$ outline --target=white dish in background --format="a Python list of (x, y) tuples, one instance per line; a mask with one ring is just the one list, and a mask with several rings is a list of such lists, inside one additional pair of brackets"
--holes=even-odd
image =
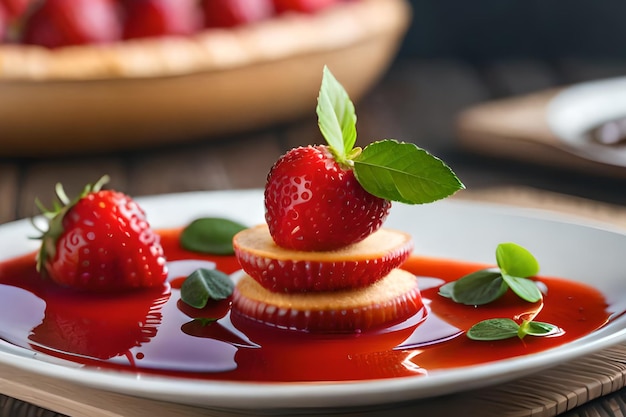
[[(547, 351), (476, 366), (437, 371), (426, 376), (353, 382), (325, 383), (247, 383), (185, 379), (115, 371), (100, 371), (61, 361), (4, 343), (0, 344), (0, 362), (27, 371), (110, 391), (177, 403), (234, 410), (262, 410), (279, 413), (290, 409), (362, 406), (418, 399), (496, 384), (536, 372), (542, 369), (577, 358), (626, 340), (626, 318), (623, 314), (626, 297), (626, 282), (624, 278), (623, 251), (626, 246), (626, 231), (612, 230), (607, 227), (560, 220), (554, 215), (528, 210), (452, 200), (446, 200), (432, 204), (419, 206), (394, 205), (386, 226), (406, 230), (414, 236), (417, 252), (426, 255), (489, 263), (494, 263), (496, 244), (510, 240), (527, 247), (539, 260), (544, 275), (559, 276), (589, 284), (603, 292), (616, 311), (616, 317), (603, 328), (575, 341)], [(199, 216), (223, 216), (252, 225), (263, 221), (263, 199), (261, 190), (249, 190), (165, 195), (138, 199), (155, 229), (182, 226)], [(32, 234), (32, 225), (26, 220), (0, 225), (0, 258), (5, 259), (36, 249), (37, 242), (28, 239)]]
[(546, 118), (549, 126), (553, 133), (561, 140), (563, 149), (584, 158), (610, 165), (626, 167), (626, 146), (612, 146), (595, 142), (590, 138), (590, 131), (608, 122), (626, 118), (626, 77), (618, 77), (609, 79), (580, 83), (567, 88), (560, 92), (549, 102), (546, 112)]

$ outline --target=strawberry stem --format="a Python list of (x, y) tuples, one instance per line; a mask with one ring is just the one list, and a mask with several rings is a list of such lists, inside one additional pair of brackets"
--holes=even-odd
[(351, 157), (356, 140), (356, 115), (354, 106), (343, 86), (339, 83), (328, 68), (324, 66), (322, 83), (318, 97), (318, 104), (316, 110), (318, 117), (318, 124), (321, 132), (328, 145), (330, 152), (337, 163), (346, 168), (352, 168), (352, 164)]

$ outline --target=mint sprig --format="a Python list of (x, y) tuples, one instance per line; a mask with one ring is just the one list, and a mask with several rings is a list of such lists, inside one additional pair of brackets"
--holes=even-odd
[[(539, 272), (539, 265), (535, 257), (525, 248), (514, 243), (500, 243), (496, 249), (496, 259), (498, 268), (487, 268), (469, 274), (457, 280), (444, 285), (439, 288), (439, 295), (465, 305), (478, 306), (490, 303), (501, 297), (509, 288), (521, 298), (529, 302), (536, 302), (542, 300), (542, 294), (534, 281), (528, 278), (535, 275)], [(525, 320), (520, 324), (509, 318), (492, 318), (480, 322), (472, 326), (466, 333), (467, 337), (474, 340), (485, 341), (502, 340), (518, 336), (522, 340), (526, 335), (536, 336), (546, 336), (558, 333), (560, 329), (553, 324), (529, 320)]]
[(343, 86), (339, 83), (328, 68), (324, 66), (322, 82), (318, 98), (317, 112), (319, 128), (335, 159), (340, 165), (354, 169), (355, 177), (366, 191), (380, 198), (411, 204), (420, 204), (429, 203), (449, 196), (465, 187), (452, 170), (442, 161), (414, 144), (388, 139), (375, 142), (362, 149), (354, 146), (357, 138), (356, 125), (356, 116), (354, 106)]
[(467, 332), (467, 337), (473, 340), (486, 341), (502, 340), (514, 337), (522, 339), (527, 335), (539, 337), (556, 334), (560, 329), (556, 326), (549, 323), (534, 321), (530, 321), (524, 320), (520, 325), (510, 318), (495, 318), (482, 321), (471, 327)]
[(494, 301), (503, 295), (509, 288), (521, 298), (528, 302), (534, 303), (542, 299), (542, 294), (534, 281), (528, 278), (536, 275), (539, 271), (539, 265), (535, 257), (525, 248), (514, 243), (502, 243), (497, 246), (496, 253), (497, 268), (484, 269), (469, 274), (457, 280), (444, 285), (439, 290), (439, 294), (444, 297), (449, 298), (458, 303), (477, 306), (487, 304)]

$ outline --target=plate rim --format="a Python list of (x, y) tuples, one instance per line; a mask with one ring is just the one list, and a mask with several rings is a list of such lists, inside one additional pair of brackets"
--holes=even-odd
[[(626, 340), (626, 328), (613, 330), (611, 324), (591, 334), (601, 336), (598, 340), (587, 336), (561, 346), (533, 354), (496, 362), (500, 368), (495, 374), (491, 367), (484, 364), (433, 372), (428, 376), (345, 382), (287, 383), (262, 383), (200, 380), (191, 378), (156, 376), (147, 374), (86, 368), (22, 348), (16, 347), (5, 342), (0, 344), (0, 362), (31, 372), (108, 391), (139, 396), (144, 398), (169, 401), (181, 404), (205, 407), (217, 407), (235, 410), (305, 408), (360, 406), (428, 398), (436, 395), (447, 394), (463, 391), (462, 383), (473, 379), (472, 389), (491, 385), (511, 379), (507, 376), (513, 371), (518, 378), (538, 371), (611, 346)], [(467, 207), (495, 211), (507, 216), (543, 220), (616, 233), (626, 240), (626, 231), (595, 222), (589, 222), (570, 216), (557, 216), (549, 211), (513, 207), (496, 203), (489, 203), (456, 199), (449, 199), (438, 204), (457, 206), (457, 211)], [(149, 219), (156, 207), (179, 202), (181, 198), (217, 200), (226, 197), (258, 200), (262, 204), (262, 189), (191, 192), (138, 197), (137, 201), (148, 213)], [(31, 225), (26, 218), (0, 225), (0, 237), (6, 228), (20, 230)], [(210, 393), (217, 387), (219, 393)], [(161, 228), (157, 221), (155, 228)], [(195, 217), (195, 212), (187, 217)]]

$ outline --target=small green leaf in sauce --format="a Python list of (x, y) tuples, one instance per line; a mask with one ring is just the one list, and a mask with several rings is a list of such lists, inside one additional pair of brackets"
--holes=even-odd
[[(478, 306), (490, 303), (499, 298), (509, 289), (525, 301), (534, 303), (542, 300), (543, 296), (536, 283), (528, 278), (539, 273), (539, 265), (535, 257), (526, 249), (514, 243), (500, 243), (496, 249), (496, 261), (499, 268), (490, 268), (481, 270), (468, 274), (457, 280), (447, 283), (439, 288), (439, 295), (464, 305)], [(527, 335), (536, 336), (545, 336), (559, 333), (559, 328), (552, 324), (542, 322), (525, 320), (520, 324), (510, 318), (492, 318), (475, 323), (466, 333), (468, 338), (479, 341), (491, 341), (507, 339), (514, 337), (522, 339)]]
[(508, 242), (499, 244), (496, 249), (496, 258), (497, 264), (501, 271), (508, 275), (520, 277), (527, 277), (535, 275), (539, 273), (539, 265), (535, 257), (525, 248), (517, 244)]
[(448, 283), (440, 288), (439, 294), (447, 298), (450, 298), (458, 303), (469, 305), (483, 305), (495, 300), (504, 294), (508, 288), (502, 277), (500, 271), (496, 269), (485, 269), (469, 274), (458, 280)]
[(199, 309), (205, 308), (209, 300), (224, 300), (232, 295), (234, 288), (234, 284), (228, 275), (220, 271), (216, 270), (200, 268), (188, 276), (183, 283), (181, 287), (181, 300), (192, 307)]
[(194, 220), (182, 231), (180, 239), (181, 246), (187, 250), (201, 253), (219, 255), (231, 255), (234, 253), (232, 243), (233, 236), (240, 231), (247, 227), (232, 220), (221, 218), (211, 218), (207, 217)]
[(557, 326), (548, 323), (532, 321), (524, 321), (518, 325), (514, 320), (507, 318), (495, 318), (484, 320), (472, 326), (467, 332), (467, 336), (472, 340), (485, 341), (503, 340), (514, 337), (518, 337), (522, 339), (527, 335), (540, 337), (554, 334), (559, 330)]
[(509, 289), (526, 301), (533, 303), (542, 300), (541, 292), (534, 281), (528, 278), (539, 273), (539, 265), (535, 257), (526, 249), (514, 243), (502, 243), (497, 246), (496, 253), (497, 268), (484, 269), (468, 274), (457, 280), (440, 287), (439, 294), (444, 297), (449, 298), (458, 303), (475, 306), (487, 304), (499, 298)]

